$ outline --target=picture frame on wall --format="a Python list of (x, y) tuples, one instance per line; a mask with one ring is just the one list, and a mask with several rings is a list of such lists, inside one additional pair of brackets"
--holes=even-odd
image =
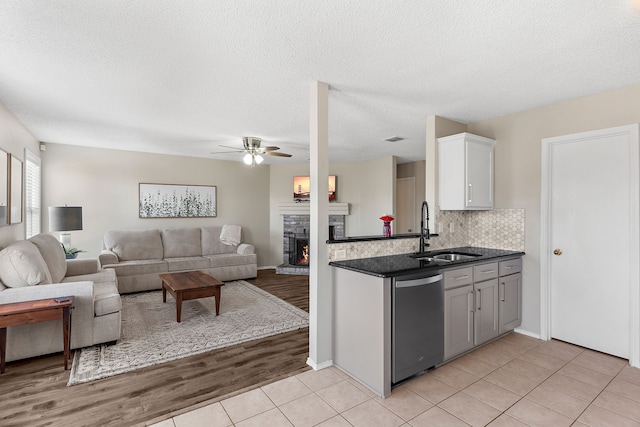
[(0, 226), (6, 225), (8, 224), (9, 206), (9, 156), (7, 152), (0, 150)]
[(217, 187), (206, 185), (187, 185), (167, 184), (139, 183), (139, 218), (196, 218), (217, 217), (217, 204), (216, 199)]
[[(294, 176), (293, 181), (293, 198), (294, 202), (310, 201), (311, 197), (310, 188), (310, 176)], [(328, 198), (329, 202), (334, 202), (337, 200), (336, 193), (336, 176), (331, 174), (328, 178)]]
[(10, 168), (9, 166), (10, 174), (9, 185), (10, 189), (9, 200), (9, 224), (17, 224), (22, 222), (22, 211), (23, 189), (23, 162), (11, 154)]

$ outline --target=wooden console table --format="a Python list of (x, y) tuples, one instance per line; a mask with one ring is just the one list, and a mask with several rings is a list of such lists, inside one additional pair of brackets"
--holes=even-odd
[(63, 325), (64, 355), (64, 369), (67, 370), (70, 350), (71, 324), (71, 310), (74, 299), (73, 295), (64, 297), (3, 304), (0, 305), (0, 374), (5, 373), (6, 335), (6, 328), (8, 327), (53, 320), (62, 319)]

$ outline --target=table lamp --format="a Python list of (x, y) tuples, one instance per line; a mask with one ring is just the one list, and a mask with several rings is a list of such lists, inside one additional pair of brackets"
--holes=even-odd
[(59, 241), (68, 248), (71, 246), (71, 235), (68, 231), (73, 231), (82, 230), (82, 207), (66, 206), (48, 207), (49, 217), (49, 231), (61, 231)]

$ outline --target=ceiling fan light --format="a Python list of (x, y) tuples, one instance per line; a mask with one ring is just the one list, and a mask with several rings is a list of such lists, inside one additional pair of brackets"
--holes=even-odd
[(252, 163), (252, 155), (249, 153), (247, 153), (243, 158), (244, 163), (247, 165), (251, 165)]
[(264, 158), (262, 156), (258, 155), (255, 156), (255, 161), (257, 164), (261, 164), (263, 162)]

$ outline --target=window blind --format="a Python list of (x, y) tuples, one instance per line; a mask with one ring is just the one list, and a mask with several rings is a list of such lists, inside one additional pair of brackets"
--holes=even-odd
[(41, 162), (40, 158), (29, 150), (25, 149), (25, 227), (26, 239), (40, 233), (41, 227)]

